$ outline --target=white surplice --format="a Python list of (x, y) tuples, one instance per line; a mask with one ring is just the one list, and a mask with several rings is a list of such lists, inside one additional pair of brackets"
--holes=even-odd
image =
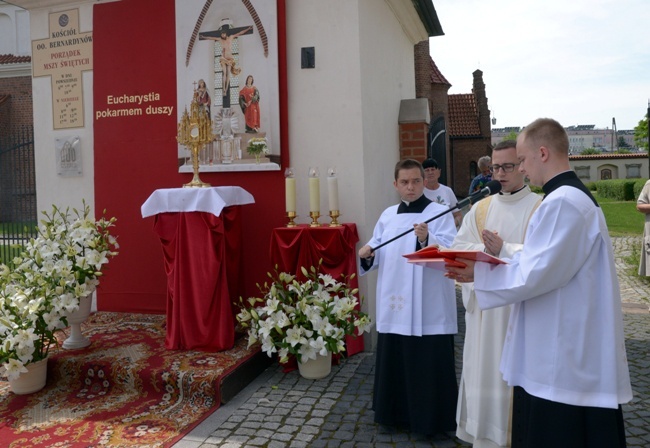
[[(376, 323), (378, 332), (412, 336), (444, 334), (455, 334), (457, 330), (457, 317), (454, 285), (453, 281), (445, 277), (443, 271), (427, 268), (407, 262), (403, 255), (416, 251), (416, 235), (412, 232), (376, 250), (373, 265), (369, 270), (379, 269), (377, 288)], [(432, 202), (420, 213), (397, 213), (398, 205), (391, 206), (382, 213), (375, 227), (372, 238), (367, 244), (374, 247), (409, 229), (413, 229), (414, 224), (423, 222), (445, 211), (448, 207)], [(436, 244), (446, 247), (450, 246), (456, 234), (456, 230), (451, 212), (429, 223), (429, 245)], [(361, 276), (367, 272), (361, 267)]]
[[(463, 303), (466, 309), (465, 315), (466, 329), (464, 341), (462, 374), (459, 389), (457, 412), (457, 436), (463, 440), (477, 446), (488, 446), (501, 447), (509, 446), (510, 434), (509, 422), (511, 409), (511, 399), (512, 389), (503, 381), (499, 366), (511, 307), (506, 306), (484, 311), (477, 307), (473, 283), (463, 283), (462, 288)], [(531, 192), (530, 187), (526, 186), (513, 194), (501, 194), (492, 196), (484, 218), (484, 229), (497, 232), (504, 241), (501, 251), (497, 256), (501, 258), (510, 258), (523, 247), (524, 236), (531, 216), (541, 200), (540, 196)], [(452, 246), (455, 249), (484, 251), (485, 247), (477, 223), (477, 213), (483, 202), (471, 208), (466, 215)]]
[(620, 293), (611, 243), (603, 214), (586, 193), (575, 187), (564, 184), (549, 192), (530, 220), (524, 247), (507, 264), (498, 266), (476, 263), (474, 287), (478, 304), (483, 310), (513, 304), (500, 366), (504, 378), (510, 386), (521, 386), (532, 396), (569, 405), (608, 408), (615, 409), (632, 398), (623, 331)]

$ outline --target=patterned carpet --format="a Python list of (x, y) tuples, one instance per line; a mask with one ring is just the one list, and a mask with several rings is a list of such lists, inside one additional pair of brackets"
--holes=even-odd
[(191, 351), (172, 351), (164, 348), (165, 328), (163, 315), (150, 315), (100, 312), (92, 315), (83, 326), (83, 333), (93, 341), (88, 348), (70, 351), (61, 349), (49, 357), (47, 385), (44, 389), (34, 394), (21, 396), (11, 393), (6, 382), (0, 381), (0, 446), (13, 448), (46, 447), (169, 447), (219, 407), (220, 401), (219, 386), (222, 378), (255, 354), (259, 349), (246, 350), (246, 338), (239, 338), (233, 349), (226, 352), (210, 353)]

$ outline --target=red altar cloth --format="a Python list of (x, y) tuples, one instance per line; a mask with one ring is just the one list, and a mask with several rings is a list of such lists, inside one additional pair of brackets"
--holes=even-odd
[(167, 275), (167, 311), (165, 347), (169, 349), (191, 349), (207, 351), (223, 351), (234, 347), (234, 330), (235, 320), (230, 298), (240, 297), (242, 291), (239, 270), (242, 256), (238, 246), (241, 239), (240, 206), (225, 207), (219, 217), (207, 212), (190, 212), (160, 213), (155, 216), (154, 230), (160, 238), (163, 248), (165, 270)]
[[(321, 272), (329, 274), (337, 280), (341, 280), (341, 274), (348, 275), (357, 274), (349, 283), (352, 288), (358, 288), (358, 280), (356, 256), (356, 244), (359, 240), (356, 225), (351, 222), (338, 227), (330, 227), (326, 226), (312, 227), (306, 224), (291, 228), (287, 227), (275, 228), (272, 233), (270, 252), (270, 259), (274, 266), (277, 264), (279, 272), (295, 273), (298, 277), (303, 277), (299, 267), (304, 267), (308, 269), (312, 266), (318, 266), (318, 262), (322, 258)], [(346, 341), (346, 348), (348, 356), (364, 351), (364, 342), (362, 337), (347, 336)]]
[(241, 231), (240, 205), (255, 203), (252, 195), (240, 187), (213, 187), (205, 188), (156, 189), (141, 207), (143, 217), (155, 215), (154, 228), (162, 243), (165, 270), (167, 277), (166, 332), (165, 347), (169, 349), (190, 349), (206, 351), (221, 351), (231, 349), (234, 345), (235, 331), (235, 318), (232, 301), (243, 293), (241, 277)]

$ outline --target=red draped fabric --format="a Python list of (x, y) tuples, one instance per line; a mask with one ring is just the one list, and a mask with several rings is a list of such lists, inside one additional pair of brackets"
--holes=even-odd
[(235, 335), (234, 328), (235, 322), (232, 302), (242, 292), (240, 273), (241, 257), (239, 247), (241, 239), (240, 206), (231, 206), (223, 209), (220, 217), (204, 212), (186, 212), (160, 213), (155, 215), (154, 230), (159, 237), (163, 247), (164, 263), (167, 280), (166, 334), (165, 347), (169, 349), (192, 349), (206, 351), (221, 351), (233, 348)]
[[(291, 228), (287, 227), (275, 228), (272, 233), (270, 252), (270, 258), (273, 265), (278, 265), (278, 271), (293, 273), (304, 279), (301, 272), (301, 267), (308, 269), (312, 266), (316, 267), (322, 258), (321, 272), (332, 275), (336, 280), (341, 280), (341, 274), (346, 275), (357, 274), (356, 244), (359, 240), (356, 225), (351, 222), (338, 227), (330, 227), (326, 226), (312, 227), (306, 224)], [(349, 336), (346, 340), (347, 355), (351, 355), (364, 351), (364, 345), (363, 338)], [(349, 281), (351, 287), (358, 288), (358, 279), (356, 275), (353, 279)]]

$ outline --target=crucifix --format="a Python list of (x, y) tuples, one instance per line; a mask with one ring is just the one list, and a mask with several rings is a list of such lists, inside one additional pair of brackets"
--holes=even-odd
[(237, 66), (237, 62), (233, 54), (233, 45), (234, 39), (240, 36), (248, 34), (253, 34), (253, 25), (249, 26), (234, 28), (231, 23), (230, 19), (222, 19), (220, 28), (215, 31), (199, 32), (199, 40), (212, 40), (221, 44), (221, 54), (219, 58), (219, 63), (221, 67), (223, 76), (222, 89), (222, 108), (230, 108), (230, 95), (229, 95), (231, 75), (236, 76), (241, 72), (241, 68)]

